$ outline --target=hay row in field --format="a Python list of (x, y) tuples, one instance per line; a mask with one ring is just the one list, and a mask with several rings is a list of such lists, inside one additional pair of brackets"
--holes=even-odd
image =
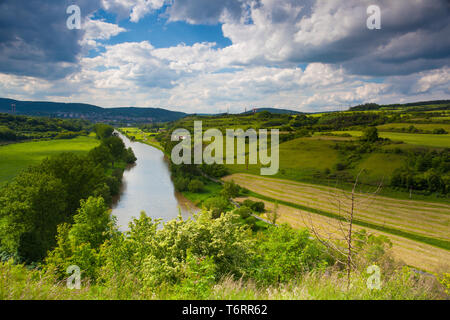
[[(449, 240), (450, 205), (435, 203), (429, 203), (422, 201), (400, 200), (377, 196), (369, 201), (367, 197), (359, 194), (356, 198), (356, 208), (355, 217), (359, 220), (378, 225), (439, 239)], [(341, 214), (349, 209), (350, 202), (346, 197), (350, 196), (349, 192), (323, 186), (317, 186), (296, 182), (245, 174), (235, 174), (225, 178), (227, 180), (232, 180), (252, 191), (268, 197), (335, 214)]]
[[(393, 244), (392, 250), (394, 257), (401, 260), (407, 264), (423, 270), (437, 272), (450, 269), (450, 252), (446, 250), (422, 243), (401, 237), (396, 236), (368, 228), (363, 228), (355, 226), (356, 230), (364, 229), (371, 233), (384, 235), (388, 237)], [(287, 206), (282, 204), (278, 206), (278, 212), (280, 216), (277, 223), (287, 223), (295, 228), (310, 228), (313, 226), (322, 237), (342, 238), (342, 234), (339, 230), (338, 222), (335, 219), (312, 213)], [(265, 204), (266, 209), (270, 211), (274, 210), (274, 203), (268, 201), (262, 200)], [(261, 199), (250, 197), (251, 200), (257, 201), (261, 201)], [(245, 200), (241, 198), (236, 200), (240, 201)]]

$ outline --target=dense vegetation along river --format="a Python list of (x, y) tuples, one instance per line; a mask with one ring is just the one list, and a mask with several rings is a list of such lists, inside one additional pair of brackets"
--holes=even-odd
[(136, 164), (125, 170), (123, 180), (122, 191), (118, 200), (113, 207), (112, 214), (117, 217), (117, 223), (121, 231), (128, 229), (128, 224), (134, 217), (138, 218), (141, 211), (145, 211), (147, 215), (155, 219), (160, 217), (163, 221), (167, 221), (177, 218), (180, 211), (183, 218), (187, 218), (192, 212), (193, 208), (181, 194), (175, 191), (171, 178), (167, 160), (162, 151), (143, 143), (130, 141), (127, 137), (119, 133), (127, 148), (131, 146), (137, 158)]

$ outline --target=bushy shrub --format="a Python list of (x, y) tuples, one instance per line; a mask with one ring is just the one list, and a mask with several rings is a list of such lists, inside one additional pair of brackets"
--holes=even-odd
[(233, 198), (238, 197), (241, 189), (240, 186), (235, 183), (233, 182), (235, 181), (226, 181), (223, 186), (223, 188), (221, 192), (222, 195), (227, 198)]
[(312, 239), (308, 230), (295, 230), (285, 224), (278, 227), (271, 226), (267, 230), (258, 240), (257, 248), (260, 258), (253, 273), (254, 278), (265, 283), (269, 283), (284, 282), (312, 270), (323, 269), (327, 266), (334, 263), (332, 257), (327, 254), (325, 248), (316, 240)]
[(241, 207), (235, 210), (234, 213), (238, 215), (243, 219), (245, 219), (251, 216), (252, 212), (251, 209), (245, 206), (241, 206)]
[(202, 181), (197, 179), (194, 179), (190, 181), (187, 188), (189, 192), (197, 193), (202, 191), (204, 187), (204, 185)]
[(243, 205), (248, 207), (252, 209), (252, 210), (256, 212), (261, 213), (265, 211), (265, 207), (264, 202), (260, 201), (253, 201), (249, 199), (247, 199), (243, 201)]
[(218, 218), (222, 213), (225, 213), (230, 210), (230, 205), (229, 201), (225, 198), (221, 196), (217, 196), (219, 197), (215, 197), (207, 199), (203, 204), (204, 208), (212, 213), (212, 217), (214, 218)]

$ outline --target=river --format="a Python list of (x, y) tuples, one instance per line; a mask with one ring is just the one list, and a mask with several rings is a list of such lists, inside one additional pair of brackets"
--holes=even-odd
[(180, 212), (183, 218), (188, 218), (196, 208), (178, 192), (175, 191), (170, 175), (167, 158), (161, 150), (140, 142), (133, 142), (122, 134), (118, 133), (124, 142), (127, 148), (132, 147), (137, 159), (136, 164), (129, 167), (124, 171), (122, 190), (120, 196), (113, 206), (112, 214), (116, 216), (119, 229), (123, 231), (128, 229), (128, 223), (134, 218), (139, 216), (141, 211), (145, 211), (147, 215), (153, 218), (161, 218), (164, 222), (177, 218)]

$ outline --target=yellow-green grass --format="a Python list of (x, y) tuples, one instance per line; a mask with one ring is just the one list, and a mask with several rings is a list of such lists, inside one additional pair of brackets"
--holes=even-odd
[[(327, 140), (320, 140), (313, 138), (299, 138), (280, 144), (279, 149), (280, 169), (275, 177), (277, 177), (294, 180), (311, 180), (313, 174), (328, 168), (332, 168), (338, 161), (338, 154), (337, 150), (333, 149), (335, 142)], [(260, 174), (261, 165), (249, 165), (247, 170), (246, 165), (232, 164), (234, 165), (227, 165), (228, 169), (233, 173), (244, 172), (255, 174)]]
[(395, 170), (404, 166), (407, 156), (403, 154), (385, 153), (372, 153), (365, 156), (362, 161), (357, 164), (356, 168), (351, 171), (355, 177), (361, 170), (364, 170), (362, 175), (360, 175), (360, 180), (362, 183), (374, 185), (383, 182), (384, 184), (388, 184), (390, 178)]
[[(425, 146), (445, 148), (450, 148), (450, 134), (441, 135), (431, 134), (418, 134), (408, 133), (386, 132), (379, 132), (379, 136), (383, 138), (387, 138), (393, 141), (403, 141), (404, 143), (421, 146)], [(362, 135), (362, 131), (336, 131), (332, 133), (339, 134), (347, 133), (353, 136), (358, 137)]]
[[(401, 200), (378, 196), (371, 199), (362, 194), (357, 194), (355, 220), (360, 221), (360, 225), (370, 227), (398, 235), (402, 234), (410, 239), (423, 241), (429, 244), (447, 248), (450, 242), (450, 204), (408, 200)], [(312, 212), (336, 217), (350, 208), (349, 192), (330, 187), (313, 185), (291, 181), (245, 174), (235, 174), (225, 178), (225, 180), (233, 180), (240, 185), (258, 194), (274, 199), (294, 204), (312, 210)]]
[[(354, 226), (355, 230), (365, 229), (372, 234), (379, 234), (387, 236), (393, 244), (392, 250), (395, 258), (399, 259), (411, 266), (424, 270), (438, 272), (450, 267), (450, 252), (444, 249), (435, 247), (427, 244), (386, 233), (366, 227)], [(316, 232), (325, 238), (332, 234), (334, 238), (342, 237), (342, 233), (339, 228), (339, 224), (335, 219), (282, 204), (278, 204), (277, 212), (279, 216), (276, 223), (287, 223), (295, 228), (314, 228)], [(265, 209), (269, 212), (274, 211), (274, 202), (272, 202), (253, 197), (248, 198), (254, 201), (263, 201), (265, 204)], [(242, 202), (246, 198), (237, 198), (236, 200)]]
[(93, 148), (99, 145), (100, 142), (94, 136), (90, 135), (91, 136), (80, 136), (73, 139), (68, 139), (28, 142), (0, 146), (0, 187), (13, 178), (21, 171), (29, 166), (38, 164), (44, 159), (50, 156), (58, 154), (63, 152), (86, 153)]
[(155, 138), (155, 134), (146, 132), (143, 131), (138, 128), (130, 128), (126, 127), (128, 128), (120, 128), (119, 130), (127, 136), (129, 137), (134, 136), (136, 141), (142, 142), (162, 150), (162, 147), (159, 142)]
[(404, 128), (407, 129), (411, 126), (413, 126), (418, 129), (423, 130), (434, 131), (432, 130), (442, 128), (448, 132), (450, 132), (450, 124), (442, 124), (438, 123), (428, 124), (404, 123), (388, 123), (390, 124), (386, 124), (377, 126), (378, 130), (383, 131), (387, 131), (391, 129), (400, 129)]

